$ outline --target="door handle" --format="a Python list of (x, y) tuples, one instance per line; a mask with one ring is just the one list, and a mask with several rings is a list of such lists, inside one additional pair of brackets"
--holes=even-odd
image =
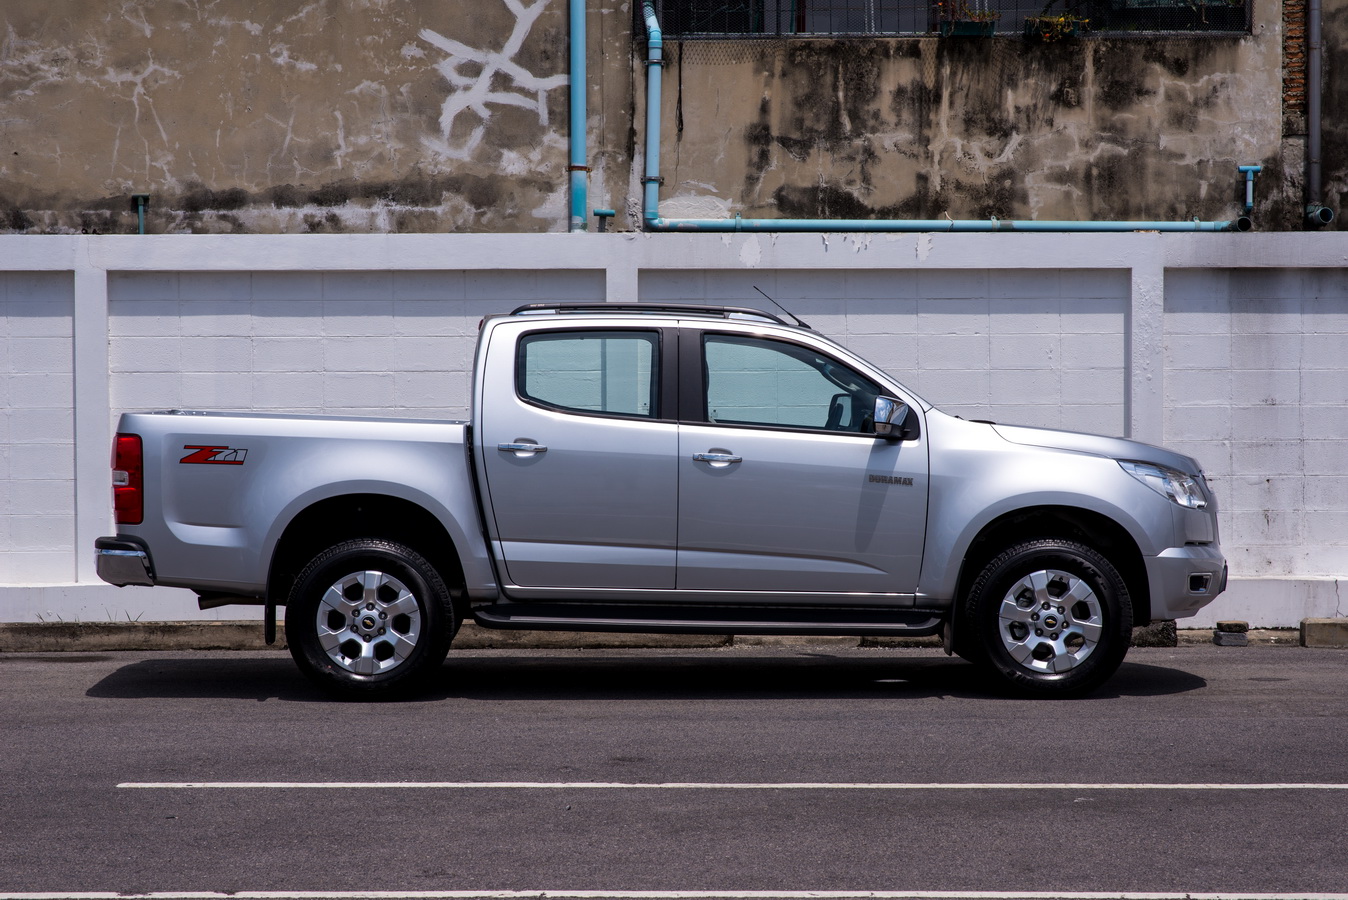
[(498, 444), (498, 450), (521, 453), (541, 453), (547, 451), (547, 446), (539, 444), (524, 442), (503, 442)]
[(742, 457), (728, 453), (720, 452), (706, 452), (702, 453), (694, 453), (692, 460), (714, 463), (737, 463), (742, 461)]

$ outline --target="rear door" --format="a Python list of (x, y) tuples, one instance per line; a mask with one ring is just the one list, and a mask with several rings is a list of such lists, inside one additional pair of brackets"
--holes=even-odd
[(871, 417), (881, 386), (852, 367), (803, 342), (740, 333), (684, 332), (684, 414), (679, 441), (679, 551), (677, 584), (680, 591), (773, 593), (773, 603), (790, 596), (803, 602), (864, 600), (863, 594), (910, 594), (916, 590), (925, 531), (928, 471), (925, 437), (890, 442), (872, 434)]
[(480, 436), (477, 442), (485, 475), (488, 523), (510, 584), (528, 588), (666, 590), (674, 588), (677, 529), (677, 463), (678, 429), (665, 394), (675, 363), (673, 330), (656, 327), (606, 327), (583, 323), (573, 328), (512, 321), (495, 327), (481, 367)]

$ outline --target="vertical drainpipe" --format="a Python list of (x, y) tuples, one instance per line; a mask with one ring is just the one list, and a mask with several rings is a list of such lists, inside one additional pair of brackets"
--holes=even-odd
[(1306, 218), (1309, 225), (1316, 228), (1333, 222), (1334, 212), (1323, 205), (1321, 152), (1322, 86), (1322, 0), (1309, 0), (1307, 14), (1307, 168), (1306, 172), (1307, 194)]
[(659, 218), (659, 197), (660, 99), (662, 95), (663, 43), (660, 27), (651, 0), (644, 0), (643, 13), (648, 33), (647, 76), (646, 133), (643, 205), (643, 217), (649, 227)]
[(569, 33), (570, 37), (569, 68), (570, 119), (569, 149), (570, 209), (569, 232), (584, 232), (587, 227), (587, 178), (589, 170), (587, 164), (586, 127), (587, 121), (586, 98), (587, 77), (586, 66), (586, 19), (585, 0), (569, 0)]

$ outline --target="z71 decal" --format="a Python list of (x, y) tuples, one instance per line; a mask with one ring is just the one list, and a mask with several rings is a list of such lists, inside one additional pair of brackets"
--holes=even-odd
[(194, 451), (179, 461), (183, 464), (243, 465), (248, 450), (220, 446), (191, 445), (184, 445), (183, 449)]

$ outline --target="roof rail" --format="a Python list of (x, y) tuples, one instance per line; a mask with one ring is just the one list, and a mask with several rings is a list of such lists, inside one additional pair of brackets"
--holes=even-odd
[(775, 315), (755, 308), (686, 304), (652, 303), (567, 302), (553, 303), (530, 303), (512, 310), (511, 315), (590, 313), (639, 313), (673, 315), (703, 316), (729, 319), (734, 318), (751, 318), (796, 327)]

